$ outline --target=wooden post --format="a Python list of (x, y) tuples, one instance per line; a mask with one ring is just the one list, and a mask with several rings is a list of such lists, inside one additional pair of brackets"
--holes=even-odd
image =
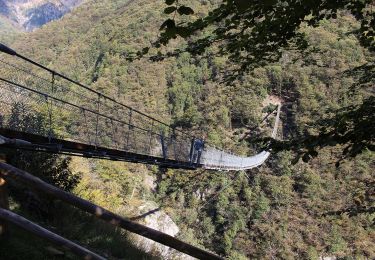
[[(2, 208), (8, 210), (9, 208), (9, 203), (7, 187), (7, 183), (5, 179), (3, 178), (2, 177), (1, 172), (2, 170), (0, 168), (0, 209)], [(8, 233), (7, 226), (8, 226), (6, 221), (3, 220), (2, 222), (0, 219), (0, 238), (2, 238), (6, 237)], [(5, 163), (5, 154), (0, 154), (0, 162)]]
[(45, 239), (55, 244), (55, 245), (63, 247), (71, 251), (84, 259), (106, 260), (102, 257), (75, 243), (60, 236), (32, 222), (8, 210), (2, 209), (0, 207), (0, 219), (8, 221), (8, 222), (18, 226), (23, 229), (35, 235)]
[(150, 239), (199, 259), (211, 260), (218, 260), (222, 258), (214, 254), (184, 242), (174, 237), (159, 231), (126, 219), (92, 203), (44, 182), (40, 179), (26, 172), (5, 163), (0, 163), (1, 174), (8, 180), (14, 180), (25, 185), (39, 190), (45, 194), (53, 197), (93, 215), (114, 225), (122, 228)]

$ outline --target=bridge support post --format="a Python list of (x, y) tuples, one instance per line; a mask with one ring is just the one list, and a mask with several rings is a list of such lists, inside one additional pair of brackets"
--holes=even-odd
[(192, 138), (191, 143), (190, 151), (189, 156), (189, 160), (191, 165), (193, 163), (193, 159), (194, 149), (195, 138)]
[[(2, 177), (1, 172), (2, 171), (0, 168), (0, 208), (2, 208), (8, 210), (9, 208), (9, 200), (8, 195), (7, 184), (6, 180)], [(0, 220), (0, 239), (6, 238), (8, 235), (8, 225), (7, 221), (3, 220)], [(4, 162), (5, 164), (5, 154), (0, 154), (0, 162)]]
[(160, 138), (161, 138), (162, 154), (164, 159), (167, 159), (167, 153), (165, 143), (164, 135), (165, 134), (161, 133)]

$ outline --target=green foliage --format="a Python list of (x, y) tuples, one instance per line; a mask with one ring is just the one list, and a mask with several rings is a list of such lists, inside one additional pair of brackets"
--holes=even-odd
[[(284, 43), (290, 29), (297, 27), (292, 23), (287, 24), (294, 16), (294, 9), (287, 8), (276, 16), (277, 27), (268, 28), (271, 16), (254, 20), (257, 32), (265, 31), (252, 36), (250, 29), (236, 40), (236, 29), (245, 21), (232, 16), (225, 1), (223, 9), (214, 1), (186, 2), (178, 1), (178, 5), (191, 6), (195, 14), (181, 16), (184, 22), (205, 17), (212, 8), (228, 11), (229, 26), (211, 20), (208, 28), (189, 37), (187, 42), (172, 37), (169, 45), (157, 49), (147, 47), (158, 37), (159, 25), (175, 14), (165, 15), (163, 2), (140, 0), (134, 1), (89, 1), (64, 18), (20, 39), (12, 47), (23, 53), (127, 104), (207, 139), (213, 145), (250, 155), (256, 152), (251, 142), (240, 141), (243, 133), (250, 130), (251, 139), (263, 134), (269, 136), (268, 120), (260, 125), (271, 95), (279, 97), (283, 104), (281, 137), (291, 143), (273, 143), (273, 152), (281, 151), (260, 168), (243, 172), (233, 173), (199, 170), (194, 172), (177, 170), (160, 171), (136, 165), (90, 160), (88, 169), (72, 192), (116, 211), (134, 206), (135, 200), (155, 198), (179, 226), (181, 239), (208, 249), (232, 259), (286, 259), (315, 258), (328, 255), (351, 258), (374, 258), (373, 227), (374, 216), (373, 183), (374, 154), (371, 150), (373, 135), (373, 105), (370, 98), (373, 85), (368, 81), (372, 78), (371, 52), (363, 47), (352, 33), (362, 27), (350, 14), (339, 11), (336, 19), (328, 19), (329, 11), (314, 28), (297, 21), (300, 35), (308, 44), (308, 49), (302, 54), (292, 48), (278, 49), (278, 45), (293, 47), (293, 42)], [(89, 231), (96, 222), (76, 231), (75, 239), (87, 241), (92, 247), (115, 252), (117, 258), (126, 257), (117, 241), (122, 239), (110, 232), (105, 236), (96, 237)], [(158, 184), (154, 195), (144, 190), (142, 177), (147, 173), (157, 175)], [(203, 39), (215, 39), (220, 31), (233, 26), (233, 38), (210, 44)], [(280, 2), (268, 1), (248, 2), (260, 9), (259, 15), (266, 14)], [(198, 50), (196, 43), (205, 48), (203, 55), (180, 54), (173, 56), (173, 50)], [(242, 68), (244, 73), (229, 87), (225, 84), (224, 79)], [(157, 57), (159, 51), (169, 57), (156, 63), (146, 59), (136, 59), (146, 55)], [(305, 10), (296, 10), (298, 18), (323, 1), (308, 2)], [(259, 65), (265, 65), (252, 70), (252, 66), (241, 68), (242, 57)], [(38, 121), (39, 117), (21, 119), (21, 127), (33, 127), (26, 122)], [(348, 143), (347, 159), (334, 167)], [(240, 61), (235, 60), (238, 48), (235, 44), (246, 44), (244, 52), (239, 52)], [(178, 15), (177, 1), (166, 1), (168, 6)], [(342, 9), (343, 3), (325, 1), (325, 6), (336, 3), (335, 9)], [(292, 163), (299, 151), (306, 160)], [(185, 25), (175, 22), (176, 33), (185, 34), (179, 28)], [(63, 121), (70, 122), (70, 114), (63, 114)], [(173, 19), (163, 29), (173, 28)], [(306, 3), (291, 1), (294, 7)], [(320, 143), (317, 138), (327, 137)], [(252, 12), (246, 11), (244, 19)], [(42, 119), (46, 111), (40, 111)], [(289, 145), (289, 151), (285, 151), (285, 145)], [(222, 31), (224, 37), (231, 36)], [(268, 57), (275, 62), (269, 64)], [(40, 131), (47, 131), (45, 125)], [(358, 140), (351, 143), (344, 140)], [(213, 17), (220, 13), (208, 14)], [(84, 172), (80, 169), (73, 172)]]
[(318, 259), (319, 257), (319, 255), (316, 249), (312, 247), (309, 247), (308, 250), (308, 259), (311, 260)]
[(298, 180), (296, 184), (298, 188), (298, 189), (302, 194), (302, 195), (307, 197), (312, 200), (322, 195), (324, 191), (322, 186), (323, 182), (323, 181), (320, 175), (313, 171), (306, 169), (297, 180)]
[(234, 251), (235, 252), (232, 252), (228, 259), (233, 260), (244, 260), (248, 259), (247, 257), (242, 254), (238, 252)]
[(181, 71), (179, 76), (178, 72), (173, 74), (173, 78), (169, 81), (171, 86), (168, 91), (171, 108), (172, 115), (175, 115), (175, 121), (177, 126), (189, 127), (190, 128), (194, 125), (199, 124), (202, 117), (199, 113), (196, 103), (196, 95), (199, 94), (199, 90), (194, 77), (195, 76), (193, 66), (190, 70), (188, 66), (181, 65)]
[(4, 17), (0, 16), (0, 42), (2, 43), (9, 44), (15, 41), (16, 38), (20, 35), (22, 35), (21, 28), (19, 28), (13, 24), (10, 20)]
[(345, 255), (345, 252), (347, 248), (347, 244), (339, 232), (337, 226), (333, 226), (332, 229), (329, 239), (328, 245), (329, 243), (329, 249), (330, 253), (341, 255)]
[[(160, 36), (159, 43), (165, 44), (179, 35), (181, 30), (187, 32), (183, 37), (189, 36), (198, 31), (210, 30), (213, 25), (217, 26), (209, 36), (197, 38), (186, 50), (192, 53), (201, 54), (215, 42), (220, 42), (218, 51), (219, 55), (228, 54), (230, 60), (239, 65), (232, 76), (242, 75), (256, 66), (264, 65), (268, 62), (276, 62), (281, 57), (282, 49), (297, 47), (302, 49), (307, 47), (307, 43), (303, 38), (303, 34), (297, 32), (301, 25), (305, 24), (316, 27), (322, 19), (336, 19), (342, 9), (349, 12), (362, 24), (357, 34), (360, 42), (374, 52), (375, 45), (373, 24), (375, 17), (372, 9), (373, 5), (372, 0), (358, 1), (310, 1), (306, 2), (294, 1), (281, 1), (275, 0), (258, 2), (225, 0), (222, 4), (214, 7), (206, 15), (193, 19), (188, 22), (184, 21), (177, 26), (174, 18), (169, 20), (171, 25)], [(193, 10), (187, 11), (179, 14), (193, 14)], [(165, 29), (162, 25), (161, 30)]]
[[(235, 84), (237, 80), (255, 68), (279, 61), (285, 51), (294, 49), (307, 50), (306, 53), (325, 52), (329, 54), (314, 61), (319, 65), (329, 62), (336, 67), (343, 65), (331, 57), (340, 58), (339, 51), (346, 52), (345, 48), (355, 49), (349, 57), (351, 63), (361, 60), (361, 54), (352, 36), (357, 36), (358, 41), (373, 54), (375, 50), (375, 36), (374, 25), (375, 21), (374, 4), (372, 0), (360, 1), (311, 1), (304, 3), (297, 1), (277, 1), (255, 2), (226, 0), (220, 5), (214, 8), (205, 16), (196, 18), (189, 22), (183, 21), (177, 26), (174, 18), (166, 20), (170, 26), (162, 33), (156, 46), (167, 43), (179, 35), (184, 37), (191, 36), (198, 31), (210, 31), (208, 36), (194, 38), (184, 50), (196, 55), (203, 55), (211, 46), (215, 46), (218, 54), (222, 56), (227, 56), (234, 64), (231, 74), (226, 71), (226, 77), (231, 84)], [(355, 119), (348, 116), (327, 119), (336, 122), (329, 125), (337, 131), (348, 131), (346, 124), (353, 127), (353, 131), (341, 138), (336, 136), (338, 140), (327, 140), (326, 135), (332, 134), (325, 132), (327, 125), (322, 123), (323, 130), (318, 137), (299, 144), (309, 151), (304, 153), (303, 160), (307, 162), (312, 155), (316, 153), (314, 144), (318, 142), (330, 145), (334, 142), (343, 143), (349, 146), (348, 150), (353, 156), (367, 149), (373, 150), (374, 137), (365, 129), (375, 129), (372, 118), (369, 122), (366, 118), (373, 115), (371, 111), (373, 99), (366, 99), (362, 105), (368, 109), (357, 112), (355, 107), (348, 107), (348, 111), (352, 111), (351, 115), (355, 115)], [(341, 42), (337, 37), (332, 37), (327, 45), (320, 44), (319, 39), (333, 36), (330, 31), (319, 31), (306, 37), (306, 30), (300, 29), (307, 26), (316, 27), (320, 25), (328, 27), (325, 19), (341, 19), (345, 11), (351, 13), (360, 24), (359, 28), (355, 28), (347, 33), (356, 33)], [(281, 93), (282, 79), (282, 71), (279, 65), (267, 66), (270, 81), (270, 85), (277, 93)], [(372, 82), (373, 69), (361, 78), (366, 79), (367, 83)], [(312, 103), (308, 98), (309, 106), (315, 106), (319, 110), (319, 103)], [(286, 144), (283, 149), (299, 149)], [(320, 47), (308, 48), (309, 44), (316, 44)], [(243, 117), (241, 111), (236, 111), (239, 117)], [(355, 73), (359, 69), (349, 68)], [(182, 51), (178, 50), (174, 53), (178, 54)], [(370, 68), (374, 65), (370, 64), (366, 67)], [(214, 30), (209, 29), (214, 25)], [(241, 104), (241, 100), (236, 102)]]
[(261, 218), (263, 214), (269, 212), (270, 208), (270, 200), (263, 194), (261, 194), (261, 195), (257, 197), (257, 201), (254, 203), (256, 203), (254, 206), (253, 218), (256, 220)]
[[(331, 146), (342, 145), (343, 147), (342, 153), (344, 157), (352, 156), (353, 157), (367, 150), (375, 151), (375, 133), (370, 129), (375, 129), (375, 118), (374, 113), (368, 113), (375, 110), (375, 97), (371, 96), (359, 105), (354, 105), (340, 109), (337, 114), (327, 119), (323, 119), (318, 125), (320, 128), (318, 134), (313, 134), (300, 138), (285, 142), (279, 142), (275, 141), (271, 146), (277, 150), (291, 149), (298, 153), (297, 160), (301, 157), (304, 162), (308, 162), (312, 158), (318, 155), (315, 149)], [(340, 162), (339, 160), (336, 164), (338, 166)]]
[[(72, 174), (69, 168), (70, 159), (71, 158), (54, 154), (40, 153), (42, 152), (37, 153), (25, 151), (9, 150), (6, 155), (9, 160), (9, 163), (21, 169), (26, 170), (32, 174), (39, 177), (49, 183), (67, 191), (71, 190), (76, 186), (79, 181), (79, 176)], [(32, 108), (22, 103), (15, 103), (11, 109), (11, 113), (8, 118), (3, 121), (2, 123), (5, 128), (8, 127), (20, 131), (36, 133), (43, 135), (53, 134), (50, 130), (46, 121), (46, 118), (42, 114), (32, 110)]]
[[(64, 216), (64, 218), (56, 218), (52, 220), (41, 219), (34, 216), (29, 216), (29, 212), (25, 211), (16, 204), (12, 204), (13, 211), (50, 230), (52, 230), (62, 236), (73, 241), (79, 241), (79, 244), (101, 255), (111, 259), (115, 258), (128, 259), (157, 259), (157, 258), (144, 253), (133, 246), (129, 239), (121, 230), (113, 228), (111, 224), (104, 222), (66, 205), (59, 203), (55, 210), (56, 215)], [(53, 254), (48, 248), (52, 248), (62, 252), (65, 259), (77, 259), (77, 257), (64, 247), (59, 247), (52, 244), (12, 225), (10, 231), (8, 239), (0, 241), (0, 245), (8, 250), (0, 250), (0, 258), (5, 259), (18, 259), (25, 258), (38, 260), (41, 259), (60, 259), (61, 257)]]

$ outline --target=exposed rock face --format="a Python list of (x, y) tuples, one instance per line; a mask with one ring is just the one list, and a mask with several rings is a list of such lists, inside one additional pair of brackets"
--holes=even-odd
[(31, 31), (53, 20), (56, 20), (60, 18), (66, 13), (70, 10), (69, 9), (64, 7), (65, 6), (60, 7), (55, 5), (55, 4), (48, 2), (42, 5), (31, 9), (26, 12), (27, 21), (23, 24), (23, 26), (27, 31)]
[(338, 258), (335, 256), (321, 256), (320, 255), (319, 260), (335, 260)]
[[(139, 216), (134, 217), (133, 219), (151, 228), (155, 229), (172, 236), (176, 236), (179, 232), (179, 228), (173, 221), (165, 212), (161, 210), (155, 202), (148, 201), (138, 208)], [(151, 240), (135, 234), (135, 242), (138, 247), (146, 252), (155, 254), (159, 255), (164, 259), (195, 259), (184, 254), (178, 252), (168, 247), (162, 245)]]
[(27, 31), (31, 31), (49, 22), (60, 18), (82, 2), (84, 0), (0, 0), (0, 15), (7, 18), (20, 27)]
[(6, 0), (0, 0), (0, 14), (8, 16), (6, 15), (9, 15), (10, 11), (5, 1)]

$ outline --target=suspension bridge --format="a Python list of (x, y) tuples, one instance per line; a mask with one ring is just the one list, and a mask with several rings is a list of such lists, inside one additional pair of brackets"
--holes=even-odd
[[(180, 129), (167, 124), (110, 97), (22, 55), (0, 43), (0, 105), (0, 148), (11, 148), (105, 159), (157, 165), (168, 168), (176, 168), (192, 170), (200, 168), (216, 170), (246, 170), (262, 165), (271, 154), (267, 150), (248, 157), (235, 155), (216, 148)], [(148, 238), (199, 259), (224, 259), (219, 256), (173, 237), (115, 214), (99, 206), (68, 193), (48, 184), (26, 172), (4, 163), (0, 161), (0, 237), (4, 227), (2, 220), (16, 225), (55, 244), (69, 249), (76, 254), (86, 259), (105, 259), (99, 255), (36, 224), (10, 211), (9, 212), (4, 182), (16, 182), (32, 188), (71, 205), (121, 228)], [(271, 135), (272, 139), (276, 137), (281, 109), (278, 105), (275, 123)]]
[[(164, 123), (146, 114), (119, 102), (108, 96), (38, 63), (20, 54), (4, 45), (0, 45), (0, 51), (5, 54), (0, 59), (0, 130), (3, 146), (14, 147), (20, 149), (33, 150), (90, 157), (158, 165), (170, 168), (195, 169), (200, 168), (219, 170), (246, 170), (262, 165), (271, 154), (267, 151), (262, 151), (255, 155), (247, 157), (234, 155), (211, 146), (200, 139), (192, 136), (182, 130)], [(275, 123), (271, 136), (275, 139), (279, 122), (280, 106), (277, 111)]]

